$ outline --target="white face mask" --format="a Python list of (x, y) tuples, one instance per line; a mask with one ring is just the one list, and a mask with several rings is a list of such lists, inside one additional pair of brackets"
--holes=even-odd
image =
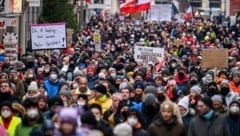
[(57, 74), (50, 74), (51, 81), (52, 80), (54, 80), (54, 82), (57, 78)]
[(39, 113), (37, 109), (29, 109), (27, 112), (27, 116), (30, 118), (34, 118), (38, 116)]
[(131, 117), (127, 119), (128, 124), (131, 126), (135, 126), (137, 124), (138, 120), (138, 119)]
[(101, 119), (101, 117), (95, 117), (97, 121), (100, 121)]
[(32, 74), (28, 74), (28, 78), (33, 78), (35, 76)]
[(45, 73), (48, 73), (50, 70), (51, 69), (44, 69)]
[(236, 114), (240, 112), (240, 108), (237, 106), (231, 106), (229, 110), (230, 112)]
[(111, 73), (110, 76), (114, 78), (116, 77), (116, 73)]
[(11, 112), (7, 110), (5, 110), (1, 112), (1, 114), (3, 118), (7, 118), (11, 116)]
[(59, 129), (60, 128), (59, 123), (54, 123), (54, 127), (57, 129)]
[(83, 102), (78, 102), (76, 103), (80, 106), (83, 106), (87, 103)]

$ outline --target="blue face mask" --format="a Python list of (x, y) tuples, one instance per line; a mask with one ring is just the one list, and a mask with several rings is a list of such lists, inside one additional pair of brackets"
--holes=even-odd
[(214, 110), (210, 110), (209, 112), (203, 115), (203, 117), (207, 120), (208, 120), (212, 117), (213, 111)]

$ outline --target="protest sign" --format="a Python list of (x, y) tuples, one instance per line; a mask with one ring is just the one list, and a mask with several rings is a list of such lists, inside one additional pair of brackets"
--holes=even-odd
[(42, 49), (51, 49), (62, 48), (66, 48), (66, 32), (65, 23), (55, 23), (53, 24), (44, 24), (32, 25), (31, 28), (31, 32), (32, 48), (33, 50)]
[(201, 67), (204, 68), (227, 68), (228, 66), (228, 50), (226, 49), (205, 49), (203, 50), (202, 51), (202, 63)]
[(101, 41), (101, 36), (99, 32), (97, 32), (93, 34), (93, 39), (95, 44), (98, 43), (102, 42)]
[(172, 5), (170, 4), (159, 4), (155, 5), (152, 5), (149, 12), (148, 16), (148, 20), (151, 21), (169, 21), (169, 22), (171, 21), (172, 13)]
[(164, 48), (151, 47), (139, 46), (135, 46), (134, 51), (134, 60), (135, 58), (136, 62), (141, 63), (145, 65), (146, 65), (150, 62), (154, 62), (152, 63), (154, 64), (158, 62), (161, 62), (163, 60), (164, 56)]
[(95, 50), (96, 52), (100, 52), (101, 50), (101, 36), (99, 32), (97, 32), (93, 34), (93, 39), (95, 47)]

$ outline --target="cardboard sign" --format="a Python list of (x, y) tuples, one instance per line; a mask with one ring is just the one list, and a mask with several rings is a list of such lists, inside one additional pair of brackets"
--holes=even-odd
[(151, 47), (139, 46), (135, 46), (134, 51), (134, 58), (136, 62), (141, 63), (145, 65), (146, 65), (150, 62), (152, 62), (154, 64), (158, 63), (156, 62), (161, 62), (164, 58), (164, 48)]
[(32, 49), (34, 50), (41, 49), (53, 49), (62, 48), (66, 48), (66, 32), (65, 23), (54, 23), (52, 24), (45, 24), (33, 25), (32, 24), (31, 29)]
[(227, 68), (228, 66), (228, 50), (226, 49), (205, 49), (203, 50), (202, 51), (202, 63), (201, 67), (204, 68)]

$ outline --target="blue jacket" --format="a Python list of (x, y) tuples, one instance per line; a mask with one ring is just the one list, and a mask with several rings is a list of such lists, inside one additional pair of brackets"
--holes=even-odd
[(91, 91), (94, 87), (95, 85), (95, 83), (99, 78), (97, 75), (93, 77), (89, 77), (87, 76), (88, 83), (88, 87)]
[(228, 124), (230, 130), (231, 136), (240, 136), (240, 117), (233, 119), (233, 117), (232, 119), (229, 115), (225, 117), (226, 120)]
[(55, 97), (58, 93), (59, 89), (59, 86), (61, 82), (58, 78), (58, 81), (55, 83), (53, 82), (48, 79), (44, 81), (44, 84), (46, 88), (47, 94), (48, 92), (48, 97), (51, 98)]

